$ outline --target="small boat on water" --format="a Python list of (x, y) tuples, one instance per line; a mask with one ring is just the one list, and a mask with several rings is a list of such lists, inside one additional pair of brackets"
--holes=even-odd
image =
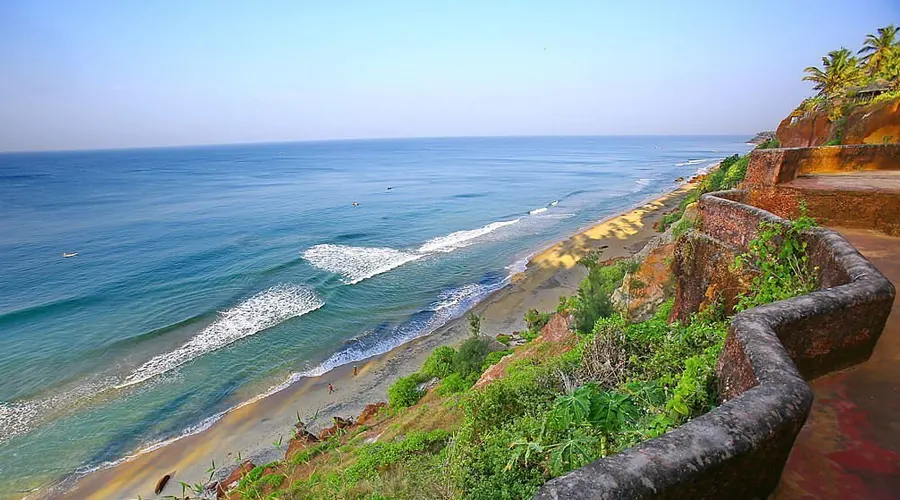
[(65, 252), (61, 255), (65, 258), (71, 258), (76, 256), (79, 254), (76, 252)]

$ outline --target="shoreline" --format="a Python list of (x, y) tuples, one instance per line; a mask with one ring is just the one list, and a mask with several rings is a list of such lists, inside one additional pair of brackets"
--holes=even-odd
[[(282, 458), (298, 416), (315, 428), (329, 422), (333, 415), (356, 417), (366, 404), (387, 400), (387, 389), (397, 378), (417, 371), (434, 347), (459, 343), (469, 335), (467, 321), (464, 314), (429, 334), (357, 363), (360, 372), (354, 377), (352, 363), (337, 367), (321, 376), (302, 378), (271, 394), (258, 396), (227, 411), (205, 429), (160, 443), (110, 466), (103, 466), (77, 478), (73, 477), (34, 493), (33, 497), (93, 498), (158, 498), (153, 494), (154, 486), (163, 475), (170, 474), (172, 479), (162, 495), (180, 492), (179, 481), (191, 483), (205, 481), (212, 460), (219, 467), (217, 477), (227, 474), (241, 459), (252, 459), (257, 465)], [(580, 230), (569, 237), (538, 251), (529, 258), (526, 269), (512, 276), (508, 284), (481, 300), (470, 311), (482, 316), (482, 333), (493, 336), (525, 329), (523, 315), (528, 309), (555, 310), (560, 296), (574, 294), (587, 271), (576, 262), (592, 250), (602, 249), (604, 259), (631, 256), (657, 234), (652, 225), (676, 205), (696, 184), (684, 183), (670, 191)], [(328, 395), (328, 383), (334, 384), (335, 394)]]

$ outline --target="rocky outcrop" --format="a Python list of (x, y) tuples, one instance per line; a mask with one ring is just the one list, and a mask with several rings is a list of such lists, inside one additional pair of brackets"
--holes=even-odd
[(246, 460), (235, 469), (223, 480), (218, 483), (216, 490), (216, 496), (218, 500), (226, 497), (228, 492), (236, 486), (242, 478), (251, 472), (256, 466), (251, 460)]
[(387, 403), (383, 402), (378, 403), (366, 405), (363, 411), (357, 420), (357, 425), (369, 425), (373, 423), (377, 420), (378, 414), (382, 408), (386, 407)]
[(776, 132), (776, 136), (780, 143), (781, 147), (811, 147), (823, 145), (830, 140), (833, 135), (832, 124), (826, 112), (820, 111), (806, 114), (793, 113), (780, 122)]
[(795, 111), (779, 124), (776, 135), (782, 147), (788, 148), (797, 147), (812, 147), (825, 145), (831, 139), (839, 138), (842, 144), (879, 144), (900, 142), (900, 98), (859, 107), (852, 110), (844, 119), (831, 121), (826, 110), (809, 112)]
[(345, 419), (334, 415), (333, 420), (334, 424), (331, 426), (324, 429), (318, 434), (318, 440), (323, 441), (338, 433), (338, 431), (348, 428), (354, 425), (353, 420), (351, 419)]
[(671, 263), (675, 246), (672, 241), (652, 248), (640, 261), (639, 267), (635, 272), (626, 274), (620, 287), (610, 296), (614, 306), (621, 311), (627, 320), (634, 322), (639, 322), (650, 318), (656, 310), (672, 293), (672, 284)]
[(884, 102), (856, 109), (850, 114), (843, 129), (842, 144), (869, 144), (900, 143), (900, 98)]

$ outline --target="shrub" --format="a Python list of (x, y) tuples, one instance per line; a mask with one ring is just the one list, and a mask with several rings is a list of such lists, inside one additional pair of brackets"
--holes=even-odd
[(494, 351), (489, 353), (485, 358), (484, 362), (482, 366), (482, 373), (491, 366), (497, 363), (504, 357), (512, 353), (512, 350), (505, 350), (501, 351)]
[(679, 208), (671, 212), (663, 215), (659, 222), (658, 229), (660, 232), (664, 232), (670, 226), (681, 219), (684, 212), (684, 208)]
[(614, 311), (610, 298), (611, 294), (621, 284), (626, 272), (634, 270), (635, 264), (628, 261), (619, 261), (614, 264), (605, 266), (598, 263), (596, 257), (582, 259), (581, 263), (589, 269), (588, 275), (579, 286), (577, 307), (574, 312), (574, 317), (576, 328), (580, 333), (590, 333), (598, 319), (610, 316)]
[(446, 346), (440, 346), (433, 351), (426, 360), (421, 371), (425, 375), (442, 379), (451, 374), (453, 369), (453, 362), (456, 352), (452, 347)]
[(392, 407), (401, 408), (411, 406), (418, 402), (425, 393), (419, 390), (418, 386), (423, 380), (423, 376), (417, 372), (409, 376), (400, 378), (392, 384), (388, 391), (389, 402)]
[(669, 415), (675, 423), (681, 423), (709, 410), (715, 401), (715, 387), (714, 383), (715, 365), (721, 348), (708, 348), (702, 355), (691, 356), (684, 361), (684, 368), (675, 387), (673, 395), (666, 404)]
[(467, 377), (475, 373), (480, 374), (483, 363), (490, 350), (489, 344), (490, 340), (480, 337), (469, 337), (459, 348), (453, 359), (453, 371), (463, 377)]
[(474, 336), (480, 335), (481, 329), (481, 316), (474, 313), (469, 313), (468, 318), (470, 333)]
[(445, 396), (451, 394), (463, 392), (472, 387), (473, 384), (478, 380), (473, 377), (466, 378), (457, 373), (453, 372), (443, 380), (436, 390), (436, 393), (441, 396)]
[(358, 460), (343, 471), (341, 480), (351, 485), (363, 479), (369, 479), (376, 478), (380, 470), (405, 459), (409, 459), (411, 455), (428, 451), (429, 449), (443, 445), (449, 437), (449, 433), (441, 428), (430, 432), (414, 431), (409, 433), (403, 440), (384, 443), (377, 442), (364, 445), (358, 451)]
[(599, 319), (596, 323), (593, 330), (593, 337), (585, 342), (582, 352), (581, 364), (579, 372), (579, 378), (584, 381), (595, 382), (605, 387), (613, 387), (619, 384), (626, 374), (625, 370), (628, 360), (628, 356), (625, 343), (625, 320), (619, 315), (615, 315), (609, 318)]
[(755, 149), (771, 149), (780, 147), (780, 141), (776, 138), (770, 138), (765, 141), (759, 144)]
[(524, 316), (527, 327), (533, 334), (538, 335), (542, 329), (549, 321), (551, 317), (551, 313), (547, 312), (542, 313), (535, 309), (529, 309)]
[(764, 304), (812, 292), (816, 289), (818, 282), (815, 268), (810, 267), (807, 244), (802, 238), (802, 232), (816, 226), (815, 221), (805, 215), (805, 206), (801, 205), (801, 216), (785, 225), (776, 223), (761, 222), (757, 237), (749, 243), (747, 252), (736, 257), (734, 267), (755, 273), (749, 291), (740, 296), (736, 307), (738, 311)]
[(730, 165), (723, 179), (723, 189), (732, 189), (736, 187), (745, 179), (750, 157), (749, 155), (745, 155)]
[(695, 217), (691, 217), (683, 216), (674, 226), (672, 230), (672, 234), (674, 238), (677, 238), (688, 231), (696, 227), (699, 222), (699, 218)]
[(497, 341), (507, 346), (509, 346), (511, 340), (511, 336), (506, 334), (500, 334), (495, 337)]

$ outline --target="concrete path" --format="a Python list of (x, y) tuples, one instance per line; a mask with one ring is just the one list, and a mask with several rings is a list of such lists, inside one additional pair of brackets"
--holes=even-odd
[[(894, 302), (890, 317), (871, 358), (866, 362), (846, 370), (819, 378), (810, 383), (816, 397), (812, 410), (795, 443), (778, 487), (773, 497), (779, 499), (900, 499), (900, 298)], [(839, 232), (878, 268), (900, 291), (900, 238), (869, 230), (832, 228)]]

